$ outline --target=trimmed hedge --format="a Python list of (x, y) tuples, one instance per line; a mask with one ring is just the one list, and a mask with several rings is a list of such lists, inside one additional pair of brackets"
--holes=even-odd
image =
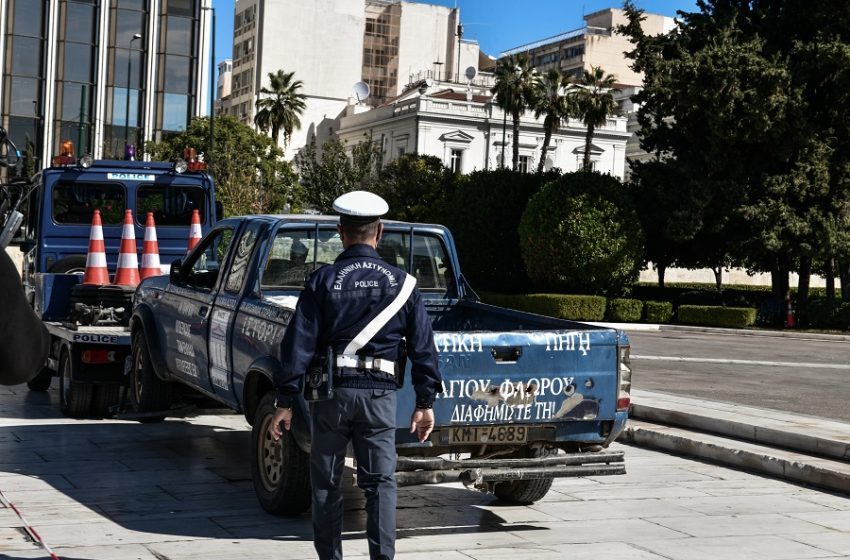
[(479, 294), (484, 302), (497, 306), (570, 320), (581, 321), (601, 321), (605, 318), (606, 298), (601, 296), (550, 294), (533, 294), (521, 295), (486, 293)]
[(649, 323), (660, 324), (671, 323), (673, 316), (673, 307), (672, 303), (665, 301), (645, 301), (646, 321)]
[(614, 298), (607, 301), (606, 319), (615, 322), (640, 322), (643, 312), (644, 304), (641, 300), (624, 298)]
[(744, 328), (754, 324), (756, 317), (756, 310), (752, 308), (742, 308), (711, 306), (679, 305), (678, 310), (678, 323), (733, 328)]

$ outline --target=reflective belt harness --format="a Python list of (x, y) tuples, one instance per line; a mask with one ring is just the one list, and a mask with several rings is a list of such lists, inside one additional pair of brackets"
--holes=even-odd
[(385, 359), (359, 356), (355, 353), (368, 343), (398, 312), (407, 301), (412, 293), (417, 281), (412, 275), (407, 274), (398, 293), (391, 303), (376, 316), (350, 341), (341, 354), (336, 357), (336, 366), (370, 370), (375, 371), (381, 371), (389, 375), (395, 375), (395, 362)]

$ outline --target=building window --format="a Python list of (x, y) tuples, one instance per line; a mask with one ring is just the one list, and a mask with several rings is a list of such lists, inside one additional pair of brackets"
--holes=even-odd
[(405, 147), (398, 147), (397, 150), (396, 157), (399, 158), (400, 158), (405, 155), (406, 151)]
[(525, 155), (520, 155), (518, 162), (518, 170), (523, 173), (527, 173), (531, 170), (532, 166), (532, 160), (531, 156)]
[(462, 173), (463, 167), (463, 149), (452, 149), (450, 157), (450, 168), (453, 173), (458, 174)]

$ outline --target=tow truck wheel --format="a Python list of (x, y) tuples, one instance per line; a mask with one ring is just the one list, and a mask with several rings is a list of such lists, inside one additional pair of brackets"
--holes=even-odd
[(118, 405), (121, 397), (121, 392), (122, 386), (115, 384), (105, 384), (97, 386), (94, 395), (92, 410), (93, 415), (100, 417), (107, 417), (111, 415), (110, 408)]
[[(139, 330), (133, 335), (132, 346), (132, 365), (130, 377), (130, 397), (133, 411), (137, 413), (148, 413), (166, 411), (170, 408), (172, 400), (172, 388), (170, 384), (159, 379), (156, 375), (151, 362), (148, 345), (144, 331)], [(162, 422), (167, 415), (163, 413), (138, 418), (138, 421), (145, 423)]]
[(81, 275), (85, 273), (86, 263), (86, 255), (75, 255), (61, 259), (52, 265), (49, 270), (50, 273), (56, 273), (79, 274)]
[(26, 383), (30, 391), (37, 392), (44, 392), (48, 390), (51, 384), (53, 374), (52, 370), (46, 366), (41, 369), (41, 371), (33, 378)]
[(309, 508), (311, 500), (311, 490), (309, 470), (309, 455), (299, 448), (291, 432), (284, 430), (281, 439), (276, 442), (271, 438), (269, 431), (275, 410), (273, 392), (269, 392), (261, 399), (256, 412), (252, 430), (252, 475), (255, 492), (262, 507), (270, 513), (277, 515), (299, 515)]
[[(540, 500), (547, 494), (553, 483), (553, 478), (522, 480), (499, 483), (494, 487), (494, 494), (501, 500), (510, 504), (525, 505), (531, 504)], [(558, 451), (535, 450), (525, 448), (519, 453), (510, 456), (527, 458), (545, 456)]]
[(72, 418), (83, 418), (90, 415), (94, 386), (90, 384), (84, 384), (73, 381), (75, 368), (74, 361), (68, 350), (63, 350), (61, 355), (59, 369), (59, 380), (60, 408), (63, 414)]

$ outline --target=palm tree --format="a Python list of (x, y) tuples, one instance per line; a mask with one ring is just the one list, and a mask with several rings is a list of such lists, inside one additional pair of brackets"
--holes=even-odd
[[(513, 129), (513, 154), (512, 169), (517, 170), (519, 157), (519, 137), (520, 117), (529, 107), (533, 106), (535, 85), (537, 79), (536, 74), (529, 66), (528, 56), (521, 54), (499, 60), (495, 72), (496, 81), (491, 91), (496, 97), (496, 104), (504, 111), (511, 114)], [(501, 160), (504, 161), (504, 154)], [(503, 155), (505, 147), (503, 146)]]
[(590, 70), (584, 70), (582, 78), (573, 86), (579, 88), (576, 93), (580, 117), (587, 128), (583, 161), (583, 170), (589, 170), (591, 147), (595, 128), (605, 124), (609, 116), (613, 114), (617, 106), (612, 93), (616, 78), (610, 74), (605, 74), (601, 67), (591, 66)]
[(294, 72), (286, 73), (282, 70), (268, 74), (271, 88), (261, 87), (260, 94), (267, 96), (256, 100), (257, 113), (254, 119), (255, 124), (265, 133), (271, 130), (271, 135), (277, 145), (279, 133), (283, 129), (284, 135), (284, 148), (288, 143), (292, 133), (301, 126), (300, 117), (306, 106), (306, 96), (298, 91), (303, 85), (302, 81), (293, 79)]
[(545, 115), (544, 122), (544, 139), (540, 159), (538, 164), (537, 173), (543, 173), (547, 151), (550, 144), (552, 134), (558, 130), (561, 124), (562, 120), (577, 112), (575, 96), (566, 94), (569, 83), (566, 77), (557, 69), (550, 69), (537, 83), (537, 89), (534, 107), (535, 119)]

